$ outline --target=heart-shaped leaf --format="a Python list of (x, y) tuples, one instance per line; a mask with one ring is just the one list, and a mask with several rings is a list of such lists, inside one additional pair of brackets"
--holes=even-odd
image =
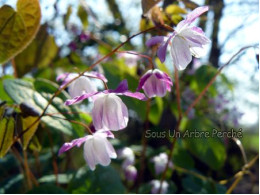
[(0, 158), (2, 158), (7, 152), (11, 146), (13, 142), (14, 128), (15, 122), (13, 118), (5, 118), (0, 121)]
[(5, 5), (0, 8), (0, 63), (3, 63), (7, 61), (12, 58), (23, 50), (32, 41), (36, 34), (38, 30), (40, 25), (41, 13), (40, 6), (38, 0), (18, 0), (17, 5), (17, 12), (11, 6)]

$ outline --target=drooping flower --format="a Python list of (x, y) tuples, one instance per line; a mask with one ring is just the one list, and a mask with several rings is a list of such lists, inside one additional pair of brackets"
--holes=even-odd
[(118, 156), (117, 155), (112, 145), (107, 139), (107, 137), (115, 138), (114, 137), (114, 136), (110, 131), (109, 133), (105, 132), (98, 131), (92, 135), (88, 135), (84, 137), (77, 139), (73, 140), (70, 142), (66, 143), (61, 147), (59, 151), (59, 155), (71, 149), (71, 148), (75, 146), (80, 147), (84, 142), (84, 152), (83, 152), (85, 160), (89, 166), (92, 171), (95, 170), (96, 164), (100, 164), (104, 166), (108, 166), (112, 160), (110, 159), (114, 159)]
[[(86, 93), (90, 93), (97, 92), (97, 88), (93, 82), (89, 79), (89, 77), (93, 78), (97, 78), (102, 80), (107, 83), (107, 79), (102, 74), (95, 72), (88, 72), (83, 75), (85, 76), (81, 76), (77, 79), (71, 82), (68, 87), (68, 91), (71, 97), (73, 98), (81, 95)], [(64, 73), (60, 75), (59, 75), (56, 80), (59, 81), (63, 81), (60, 87), (61, 88), (64, 86), (73, 79), (79, 75), (78, 73)]]
[[(158, 180), (152, 180), (151, 183), (152, 187), (151, 192), (153, 194), (158, 194), (160, 187), (160, 181)], [(166, 194), (168, 190), (169, 184), (165, 181), (162, 182), (161, 194)]]
[(146, 96), (142, 93), (136, 92), (130, 92), (128, 89), (128, 85), (126, 80), (123, 80), (115, 90), (110, 89), (98, 92), (86, 93), (82, 95), (78, 96), (66, 101), (64, 105), (69, 105), (74, 104), (83, 100), (91, 97), (94, 101), (94, 106), (92, 112), (93, 124), (96, 130), (114, 130), (114, 131), (122, 129), (126, 127), (128, 122), (128, 110), (126, 106), (123, 102), (117, 95), (122, 95), (127, 96), (141, 100), (146, 100)]
[[(153, 158), (152, 160), (155, 164), (155, 171), (156, 175), (158, 175), (162, 173), (165, 169), (168, 159), (168, 155), (165, 153), (160, 153), (160, 154), (154, 157)], [(169, 163), (169, 167), (172, 167), (173, 165), (171, 161)]]
[(124, 159), (123, 166), (122, 164), (123, 169), (130, 165), (133, 165), (135, 161), (135, 157), (134, 153), (132, 149), (128, 147), (126, 147), (124, 148), (119, 151), (118, 152), (119, 159), (120, 158)]
[(126, 106), (120, 98), (116, 95), (112, 93), (113, 94), (102, 94), (97, 97), (94, 102), (94, 106), (92, 111), (93, 123), (93, 124), (97, 130), (101, 129), (110, 130), (108, 129), (114, 130), (118, 130), (122, 129), (126, 127), (128, 122), (128, 111)]
[(205, 45), (209, 44), (210, 40), (206, 37), (202, 29), (198, 27), (194, 26), (190, 26), (192, 22), (193, 22), (202, 14), (207, 11), (208, 11), (209, 7), (205, 6), (199, 7), (195, 9), (187, 15), (186, 19), (178, 23), (172, 34), (166, 37), (164, 36), (156, 36), (147, 41), (146, 46), (150, 47), (157, 44), (161, 44), (157, 52), (157, 55), (161, 61), (161, 62), (165, 62), (166, 53), (168, 44), (170, 44), (170, 51), (172, 58), (174, 64), (178, 70), (184, 70), (191, 61), (192, 59), (192, 55), (197, 58), (204, 56), (206, 52)]
[(149, 98), (157, 96), (161, 97), (165, 96), (167, 91), (171, 91), (171, 87), (173, 84), (171, 78), (165, 73), (157, 69), (153, 69), (155, 70), (150, 70), (148, 71), (141, 77), (137, 90), (138, 91), (142, 89), (144, 90), (144, 92)]
[(127, 166), (124, 170), (124, 172), (126, 180), (131, 181), (135, 181), (137, 177), (137, 169), (132, 165)]

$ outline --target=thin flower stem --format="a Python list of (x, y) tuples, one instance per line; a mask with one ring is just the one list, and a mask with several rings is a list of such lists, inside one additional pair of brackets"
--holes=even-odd
[(27, 155), (27, 151), (23, 150), (23, 155), (24, 159), (23, 164), (24, 162), (24, 167), (25, 171), (27, 184), (28, 190), (31, 190), (32, 188), (32, 183), (31, 179), (29, 166), (28, 163)]
[(151, 104), (151, 100), (150, 97), (147, 101), (146, 108), (146, 112), (145, 127), (142, 136), (142, 150), (140, 160), (140, 171), (138, 175), (136, 192), (137, 194), (141, 183), (143, 179), (143, 175), (145, 167), (145, 160), (147, 145), (147, 141), (146, 132), (149, 128), (149, 116)]
[(123, 46), (128, 42), (135, 37), (139, 35), (155, 29), (157, 28), (155, 27), (151, 27), (153, 28), (150, 28), (135, 34), (131, 36), (124, 42), (119, 45), (114, 49), (106, 55), (101, 58), (98, 60), (88, 68), (77, 76), (77, 77), (74, 78), (67, 83), (61, 88), (57, 90), (49, 100), (46, 106), (39, 117), (30, 125), (13, 140), (13, 144), (20, 138), (21, 138), (24, 133), (25, 133), (34, 125), (44, 116), (49, 106), (57, 95), (59, 95), (61, 92), (63, 90), (71, 83), (75, 80), (84, 75), (84, 73), (91, 70), (97, 65), (104, 60), (112, 55), (116, 52)]

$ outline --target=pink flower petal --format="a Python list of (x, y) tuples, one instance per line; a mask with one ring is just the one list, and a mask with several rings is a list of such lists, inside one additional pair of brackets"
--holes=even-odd
[(164, 40), (165, 36), (155, 36), (151, 38), (146, 42), (146, 45), (147, 47), (151, 47), (157, 44), (162, 44), (160, 43), (164, 42)]
[(169, 38), (163, 43), (162, 43), (157, 51), (157, 55), (160, 60), (162, 63), (164, 62), (166, 57), (167, 47), (171, 39), (171, 38), (175, 36), (175, 32), (174, 31), (170, 37), (169, 35)]
[(65, 152), (69, 150), (73, 147), (75, 146), (80, 147), (82, 144), (83, 143), (87, 140), (87, 135), (86, 137), (75, 139), (70, 142), (68, 142), (64, 143), (62, 147), (60, 149), (58, 153), (58, 155), (60, 155)]
[(195, 9), (187, 15), (186, 20), (185, 18), (186, 23), (190, 24), (201, 15), (210, 9), (209, 8), (208, 6), (201, 6), (203, 7), (199, 7)]

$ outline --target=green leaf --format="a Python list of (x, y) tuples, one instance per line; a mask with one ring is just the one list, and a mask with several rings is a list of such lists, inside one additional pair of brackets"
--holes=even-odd
[(200, 117), (202, 118), (196, 118), (189, 121), (187, 125), (187, 131), (191, 132), (197, 130), (197, 132), (201, 133), (202, 132), (209, 132), (209, 136), (208, 138), (204, 136), (198, 137), (193, 136), (191, 137), (185, 137), (184, 142), (186, 147), (189, 151), (203, 162), (207, 164), (208, 166), (214, 170), (219, 170), (224, 165), (226, 158), (226, 152), (225, 147), (222, 141), (218, 137), (214, 136), (212, 136), (212, 131), (214, 127), (212, 125), (211, 121), (207, 119)]
[[(34, 135), (38, 127), (39, 123), (39, 121), (37, 121), (32, 127), (31, 125), (39, 118), (37, 117), (29, 116), (25, 118), (22, 118), (22, 123), (23, 131), (27, 130), (23, 135), (22, 137), (23, 149), (26, 150), (29, 143), (31, 139)], [(28, 130), (26, 129), (29, 128)]]
[(183, 145), (182, 140), (178, 140), (178, 142), (176, 144), (173, 155), (173, 159), (174, 165), (176, 165), (183, 168), (190, 169), (194, 168), (194, 161), (192, 157), (186, 149), (185, 149)]
[(181, 193), (203, 194), (223, 194), (227, 191), (226, 190), (225, 186), (223, 186), (210, 180), (202, 180), (193, 176), (190, 175), (182, 179), (182, 185), (185, 191)]
[(14, 130), (15, 126), (15, 122), (13, 118), (5, 118), (0, 121), (0, 158), (2, 158), (6, 154), (13, 143)]
[(96, 170), (92, 171), (86, 168), (81, 168), (76, 175), (72, 180), (70, 185), (69, 186), (69, 192), (72, 193), (78, 193), (76, 194), (85, 193), (91, 193), (89, 194), (99, 193), (103, 194), (110, 193), (110, 194), (123, 193), (125, 192), (125, 189), (122, 183), (119, 175), (116, 170), (115, 170), (110, 166), (107, 167), (97, 166)]
[[(20, 104), (24, 102), (25, 102), (33, 107), (40, 113), (41, 113), (48, 103), (48, 100), (35, 90), (33, 84), (29, 82), (19, 79), (8, 79), (4, 80), (4, 88), (8, 95), (12, 98), (15, 103)], [(41, 120), (45, 125), (54, 130), (59, 131), (60, 131), (66, 134), (71, 135), (73, 134), (73, 130), (72, 126), (68, 121), (57, 118), (56, 118), (49, 116), (44, 116)], [(55, 113), (56, 113), (58, 117), (64, 118), (63, 114), (59, 114), (59, 111), (51, 104), (46, 111), (46, 114)], [(65, 103), (58, 97), (57, 97), (53, 100), (62, 107), (64, 107), (63, 103)]]
[(43, 68), (49, 65), (57, 54), (58, 50), (58, 48), (55, 42), (54, 37), (49, 35), (47, 31), (47, 25), (42, 25), (36, 37), (31, 43), (28, 47), (15, 57), (16, 72), (17, 72), (18, 77), (22, 77), (22, 76), (36, 67), (39, 68)]
[(154, 101), (151, 102), (151, 106), (149, 114), (149, 118), (150, 122), (151, 122), (155, 125), (158, 125), (160, 121), (162, 113), (163, 113), (163, 102), (162, 98), (158, 97), (156, 97), (155, 96)]
[(30, 194), (67, 194), (67, 193), (64, 189), (53, 184), (45, 184), (35, 187), (31, 190), (26, 193)]
[(41, 14), (40, 6), (38, 0), (18, 0), (17, 5), (17, 12), (11, 7), (7, 5), (2, 6), (0, 9), (0, 63), (4, 63), (13, 57), (26, 48), (28, 44), (32, 41), (36, 34), (38, 30), (40, 24)]
[[(62, 113), (63, 117), (70, 120), (83, 121), (88, 124), (92, 121), (92, 119), (90, 115), (86, 113), (82, 113), (78, 108), (76, 105), (66, 106), (64, 104), (65, 101), (70, 98), (69, 94), (67, 92), (63, 91), (53, 100), (52, 106), (53, 105), (58, 111), (58, 112)], [(48, 80), (44, 79), (36, 79), (34, 83), (34, 86), (37, 92), (38, 92), (45, 98), (49, 101), (50, 97), (58, 90), (59, 86), (56, 84)], [(78, 137), (79, 137), (83, 136), (85, 131), (83, 127), (77, 124), (71, 123), (72, 127), (76, 132)]]
[(77, 14), (80, 19), (84, 29), (86, 29), (88, 25), (88, 15), (86, 11), (83, 6), (80, 5), (78, 8)]
[(29, 143), (29, 148), (34, 151), (40, 152), (42, 148), (42, 147), (36, 135), (34, 135), (31, 140), (30, 145)]
[[(61, 184), (65, 184), (69, 183), (69, 182), (73, 176), (72, 174), (57, 174), (58, 179), (58, 183)], [(56, 181), (56, 175), (52, 174), (53, 175), (46, 175), (38, 179), (40, 180), (37, 180), (41, 183), (55, 183)]]
[[(195, 80), (196, 84), (193, 84), (191, 87), (191, 89), (195, 90), (198, 93), (200, 93), (206, 86), (212, 78), (216, 75), (217, 71), (217, 69), (215, 67), (207, 65), (203, 65), (196, 71), (195, 76)], [(213, 85), (210, 86), (208, 90), (211, 94), (215, 95), (217, 92), (214, 82)], [(195, 86), (197, 87), (194, 87)]]
[(2, 77), (0, 77), (0, 91), (1, 97), (0, 95), (0, 100), (5, 101), (9, 102), (7, 103), (12, 103), (12, 100), (5, 91), (3, 85), (3, 81), (6, 79), (14, 78), (14, 77), (10, 75), (6, 75)]

